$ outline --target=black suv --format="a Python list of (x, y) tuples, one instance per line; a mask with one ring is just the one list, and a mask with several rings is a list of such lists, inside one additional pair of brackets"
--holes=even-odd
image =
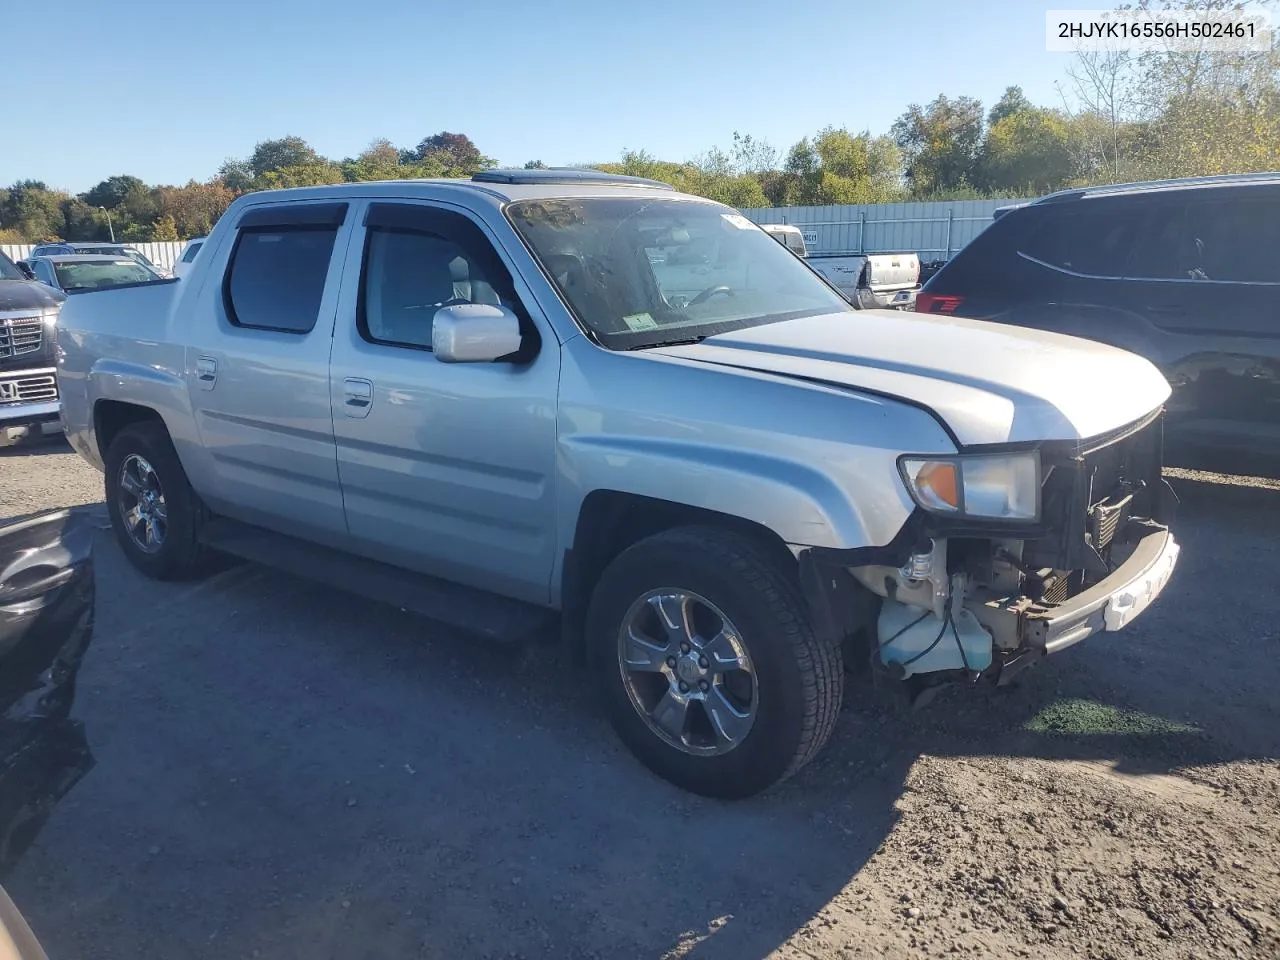
[[(995, 221), (940, 270), (917, 295), (916, 312), (957, 315), (1070, 334), (1115, 345), (1148, 358), (1160, 368), (1173, 386), (1165, 430), (1172, 449), (1230, 451), (1280, 458), (1280, 174), (1256, 174), (1077, 189), (1056, 193), (1031, 203), (998, 210)], [(1081, 383), (1080, 389), (1107, 389), (1105, 384)]]

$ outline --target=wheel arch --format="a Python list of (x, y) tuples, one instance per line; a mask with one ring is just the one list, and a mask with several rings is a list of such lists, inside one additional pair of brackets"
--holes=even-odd
[(735, 531), (752, 539), (783, 564), (796, 564), (795, 555), (780, 535), (761, 523), (699, 506), (610, 489), (591, 491), (583, 500), (577, 517), (572, 542), (563, 553), (560, 583), (560, 602), (564, 637), (576, 656), (582, 656), (586, 612), (594, 588), (606, 566), (630, 546), (646, 538), (670, 529), (688, 526), (711, 526)]

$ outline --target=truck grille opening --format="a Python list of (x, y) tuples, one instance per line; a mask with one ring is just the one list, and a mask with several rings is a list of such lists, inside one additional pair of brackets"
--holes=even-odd
[(1111, 547), (1132, 518), (1151, 518), (1156, 508), (1163, 456), (1162, 415), (1158, 414), (1103, 436), (1069, 444), (1048, 444), (1041, 450), (1046, 473), (1042, 489), (1043, 520), (1053, 534), (1027, 542), (1026, 560), (1034, 567), (1047, 567), (1057, 570), (1094, 570), (1108, 562)]
[(18, 319), (0, 319), (0, 359), (6, 359), (39, 352), (43, 341), (43, 321), (39, 318), (22, 318)]
[(13, 403), (51, 402), (58, 399), (56, 379), (55, 374), (40, 374), (42, 375), (11, 377), (0, 377), (0, 404)]

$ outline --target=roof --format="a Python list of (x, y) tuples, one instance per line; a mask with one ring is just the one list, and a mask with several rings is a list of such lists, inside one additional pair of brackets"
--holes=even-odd
[(590, 198), (633, 196), (652, 199), (655, 195), (707, 203), (716, 202), (680, 193), (660, 182), (590, 171), (542, 170), (521, 170), (517, 171), (486, 171), (472, 179), (430, 178), (407, 180), (369, 181), (256, 192), (239, 197), (229, 210), (240, 210), (262, 203), (274, 203), (298, 200), (335, 200), (365, 198), (384, 198), (391, 199), (422, 198), (447, 199), (465, 194), (473, 198), (482, 197), (495, 204), (527, 199)]
[(1102, 185), (1064, 190), (1047, 195), (1036, 200), (1034, 204), (1053, 203), (1095, 197), (1133, 195), (1157, 192), (1221, 187), (1280, 184), (1280, 172), (1259, 172), (1253, 173), (1195, 177), (1187, 178)]

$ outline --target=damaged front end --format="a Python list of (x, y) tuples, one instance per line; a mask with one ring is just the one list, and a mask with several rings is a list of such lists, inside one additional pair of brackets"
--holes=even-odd
[[(808, 551), (801, 555), (802, 582), (819, 621), (841, 638), (856, 634), (869, 638), (872, 665), (896, 678), (1008, 680), (1018, 669), (1100, 631), (1119, 630), (1139, 614), (1165, 588), (1180, 550), (1170, 531), (1177, 499), (1162, 476), (1162, 421), (1159, 413), (1107, 435), (1076, 442), (1046, 442), (1029, 449), (960, 455), (956, 460), (986, 456), (993, 460), (1034, 456), (1034, 493), (1034, 508), (1027, 518), (994, 520), (965, 516), (958, 472), (934, 471), (934, 489), (915, 497), (921, 506), (891, 545), (864, 551)], [(991, 493), (975, 486), (974, 500)]]

